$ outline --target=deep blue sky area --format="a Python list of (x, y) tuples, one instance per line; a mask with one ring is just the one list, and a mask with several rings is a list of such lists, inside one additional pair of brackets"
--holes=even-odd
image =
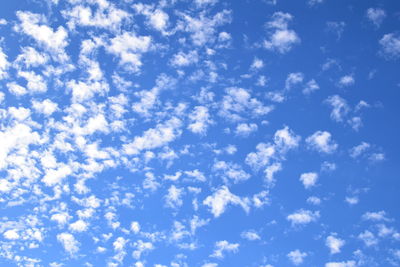
[(29, 266), (232, 267), (381, 267), (400, 266), (400, 180), (400, 123), (400, 2), (395, 0), (342, 1), (326, 0), (274, 0), (244, 1), (205, 0), (116, 1), (106, 0), (20, 0), (0, 2), (0, 244), (0, 266)]

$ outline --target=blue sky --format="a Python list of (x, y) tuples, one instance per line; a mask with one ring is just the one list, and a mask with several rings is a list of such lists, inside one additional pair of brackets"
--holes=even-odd
[(2, 1), (0, 11), (0, 200), (2, 215), (0, 221), (0, 266), (75, 266), (192, 267), (242, 266), (257, 267), (305, 266), (345, 267), (368, 266), (400, 266), (399, 162), (400, 32), (400, 4), (396, 1), (271, 0), (249, 1), (199, 0), (121, 1), (101, 0)]

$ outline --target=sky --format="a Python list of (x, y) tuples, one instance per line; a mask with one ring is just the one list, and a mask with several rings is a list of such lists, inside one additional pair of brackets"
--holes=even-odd
[(400, 161), (400, 104), (400, 2), (395, 0), (241, 0), (161, 0), (157, 1), (111, 0), (14, 0), (0, 3), (0, 266), (215, 267), (279, 267), (302, 266), (315, 267), (400, 266)]

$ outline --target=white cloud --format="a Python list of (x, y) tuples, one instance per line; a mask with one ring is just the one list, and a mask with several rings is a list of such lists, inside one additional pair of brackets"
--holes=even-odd
[(56, 169), (48, 169), (45, 175), (42, 179), (42, 182), (46, 184), (46, 186), (53, 186), (61, 183), (63, 179), (72, 174), (72, 170), (70, 166), (65, 164), (60, 164), (58, 168)]
[(133, 7), (136, 11), (136, 12), (145, 16), (147, 20), (146, 22), (148, 26), (149, 26), (159, 31), (164, 35), (168, 35), (169, 33), (165, 30), (168, 26), (169, 22), (169, 15), (162, 10), (157, 8), (156, 9), (151, 5), (145, 5), (141, 3), (137, 3), (139, 4), (134, 4)]
[(32, 71), (19, 71), (18, 74), (18, 76), (25, 78), (27, 81), (27, 87), (30, 91), (32, 93), (43, 93), (47, 91), (47, 85), (45, 81), (41, 75), (39, 75)]
[(120, 59), (119, 64), (127, 70), (135, 72), (139, 71), (142, 65), (141, 56), (144, 53), (149, 51), (151, 47), (152, 40), (150, 36), (137, 36), (133, 33), (128, 32), (124, 32), (111, 39), (110, 44), (106, 46), (106, 50), (110, 53), (119, 57)]
[(11, 229), (6, 231), (3, 233), (4, 238), (10, 240), (15, 240), (20, 239), (20, 235), (19, 235), (17, 230), (15, 229)]
[(217, 0), (196, 0), (194, 1), (198, 6), (213, 5), (215, 4), (219, 1)]
[(292, 251), (287, 254), (287, 256), (291, 262), (295, 265), (299, 265), (303, 263), (304, 262), (304, 258), (308, 255), (306, 254), (308, 253), (302, 252), (301, 251), (297, 249), (293, 251)]
[(140, 225), (137, 221), (133, 221), (132, 223), (131, 221), (131, 225), (130, 228), (132, 232), (136, 234), (140, 232)]
[(256, 146), (256, 152), (252, 152), (247, 155), (245, 160), (246, 164), (250, 165), (253, 168), (257, 170), (269, 164), (271, 159), (275, 155), (276, 151), (274, 146), (270, 144), (260, 143)]
[(287, 220), (289, 220), (293, 226), (298, 225), (307, 224), (313, 222), (315, 222), (320, 216), (318, 211), (313, 212), (309, 210), (307, 210), (301, 209), (287, 216)]
[(173, 208), (175, 209), (180, 207), (183, 203), (182, 199), (183, 189), (175, 187), (174, 185), (171, 185), (168, 190), (168, 194), (165, 196), (166, 204), (167, 207)]
[(264, 67), (264, 62), (260, 59), (256, 57), (255, 57), (250, 67), (251, 70), (258, 70)]
[(369, 143), (363, 142), (361, 144), (354, 147), (350, 149), (349, 153), (352, 158), (356, 158), (362, 155), (365, 151), (369, 149), (371, 145)]
[(73, 255), (79, 251), (79, 243), (72, 234), (63, 232), (65, 233), (58, 234), (57, 236), (57, 240), (61, 243), (65, 250), (67, 252), (72, 255)]
[(252, 98), (250, 92), (242, 88), (231, 87), (225, 90), (226, 94), (223, 98), (221, 104), (221, 108), (218, 114), (231, 121), (239, 121), (243, 119), (241, 114), (249, 113), (253, 117), (259, 117), (268, 114), (273, 108), (269, 106), (264, 106), (262, 102), (261, 102), (255, 98)]
[(71, 217), (68, 213), (64, 212), (60, 213), (57, 213), (52, 215), (50, 219), (53, 221), (55, 221), (61, 226), (66, 224)]
[(222, 241), (217, 241), (215, 244), (215, 248), (213, 254), (209, 256), (221, 259), (224, 258), (224, 253), (226, 252), (237, 253), (239, 250), (239, 246), (241, 246), (237, 243), (229, 243), (228, 241), (224, 240)]
[(82, 220), (78, 220), (69, 225), (69, 229), (74, 232), (83, 232), (87, 231), (88, 227), (88, 223)]
[(399, 58), (400, 56), (400, 35), (397, 33), (387, 33), (389, 34), (385, 34), (380, 40), (379, 43), (381, 47), (381, 54), (387, 59), (391, 59), (395, 60)]
[(58, 104), (48, 99), (46, 99), (41, 102), (33, 100), (32, 102), (32, 106), (35, 110), (37, 112), (46, 115), (44, 116), (49, 116), (53, 113), (58, 109)]
[(181, 52), (178, 53), (173, 55), (171, 61), (170, 59), (170, 64), (174, 67), (176, 68), (181, 67), (185, 67), (194, 64), (198, 62), (198, 54), (196, 50), (194, 50), (187, 53)]
[(258, 128), (257, 124), (251, 123), (249, 124), (245, 123), (241, 123), (239, 124), (238, 124), (235, 130), (235, 134), (238, 136), (244, 137), (248, 137), (251, 133), (255, 132), (259, 129)]
[(317, 205), (321, 204), (321, 199), (317, 197), (313, 196), (307, 198), (307, 203), (314, 204), (312, 205)]
[[(65, 10), (61, 12), (64, 17), (68, 19), (67, 25), (70, 29), (74, 29), (78, 26), (85, 27), (93, 27), (104, 28), (114, 30), (118, 30), (120, 26), (123, 21), (130, 17), (129, 13), (117, 8), (112, 4), (103, 0), (101, 5), (100, 3), (97, 9), (93, 9), (88, 6), (79, 5), (75, 6), (71, 9)], [(93, 13), (92, 10), (96, 10)]]
[(122, 237), (118, 237), (113, 243), (113, 247), (115, 251), (121, 251), (123, 250), (125, 246), (128, 241), (124, 238)]
[(205, 135), (210, 124), (214, 123), (213, 122), (210, 117), (209, 111), (207, 107), (203, 106), (195, 106), (193, 110), (189, 115), (189, 119), (191, 123), (189, 124), (187, 128), (194, 133), (202, 135)]
[(308, 189), (314, 186), (315, 186), (316, 183), (318, 179), (318, 174), (314, 172), (307, 172), (309, 173), (305, 173), (301, 174), (300, 179), (300, 180), (303, 184), (306, 189)]
[(352, 196), (354, 197), (346, 197), (345, 200), (348, 204), (353, 205), (358, 204), (359, 200), (360, 199), (356, 196)]
[(308, 95), (320, 89), (320, 88), (317, 82), (313, 79), (308, 82), (307, 83), (305, 87), (302, 91), (303, 94)]
[(340, 40), (342, 35), (344, 31), (344, 29), (346, 25), (346, 23), (342, 21), (337, 22), (335, 21), (328, 21), (326, 24), (328, 33), (329, 32), (331, 32), (336, 35), (337, 41), (339, 41)]
[(276, 146), (282, 153), (295, 148), (298, 147), (301, 137), (297, 135), (287, 126), (285, 126), (285, 127), (281, 129), (276, 131), (274, 135), (274, 141), (276, 145)]
[(331, 135), (329, 132), (325, 131), (317, 131), (312, 135), (306, 138), (306, 144), (307, 142), (309, 148), (317, 151), (322, 153), (326, 153), (328, 154), (332, 153), (337, 149), (338, 145), (332, 140)]
[(61, 61), (65, 61), (68, 57), (65, 53), (64, 49), (68, 44), (68, 33), (63, 26), (59, 26), (55, 32), (51, 27), (45, 25), (46, 21), (45, 17), (41, 15), (29, 12), (17, 11), (17, 16), (22, 23), (18, 25), (14, 28), (30, 36), (34, 39), (41, 45), (47, 49)]
[(67, 88), (69, 88), (72, 92), (72, 102), (76, 103), (77, 102), (82, 102), (90, 99), (95, 96), (95, 94), (103, 95), (104, 94), (109, 91), (109, 87), (107, 83), (95, 81), (96, 82), (85, 82), (72, 80), (68, 82), (67, 83)]
[(266, 167), (266, 168), (264, 171), (266, 182), (271, 185), (273, 184), (275, 180), (274, 177), (275, 173), (276, 173), (282, 170), (282, 166), (281, 163), (277, 162), (279, 163), (274, 163)]
[(244, 171), (240, 165), (238, 164), (222, 161), (218, 161), (214, 163), (213, 167), (213, 171), (220, 173), (226, 183), (230, 182), (228, 181), (233, 181), (234, 183), (238, 183), (242, 181), (248, 180), (250, 177), (250, 175)]
[(300, 43), (300, 39), (295, 31), (288, 29), (288, 24), (293, 18), (292, 14), (280, 12), (275, 12), (272, 16), (270, 21), (267, 22), (267, 27), (273, 31), (270, 34), (268, 39), (263, 41), (265, 42), (263, 44), (266, 49), (271, 50), (275, 50), (282, 54), (286, 53), (292, 49), (293, 45)]
[(205, 13), (199, 13), (199, 17), (192, 17), (187, 14), (179, 13), (182, 19), (178, 25), (181, 30), (185, 31), (190, 33), (191, 40), (195, 46), (204, 46), (205, 44), (214, 42), (216, 38), (217, 27), (218, 27), (231, 22), (232, 18), (231, 11), (227, 10), (222, 11), (217, 13), (211, 18), (205, 16)]
[(241, 233), (241, 237), (243, 238), (251, 241), (260, 240), (261, 238), (257, 232), (253, 230), (248, 230), (250, 231), (245, 231)]
[(347, 75), (343, 76), (339, 79), (338, 85), (341, 87), (347, 87), (353, 85), (354, 85), (355, 81), (354, 76), (350, 74), (351, 75)]
[(388, 221), (388, 218), (386, 218), (386, 212), (384, 211), (380, 211), (378, 212), (367, 212), (362, 215), (362, 219), (364, 220), (375, 221)]
[(143, 242), (142, 240), (138, 240), (138, 241), (134, 243), (135, 250), (133, 251), (132, 255), (134, 259), (140, 259), (142, 254), (145, 252), (146, 252), (150, 251), (154, 249), (154, 245), (150, 242)]
[(357, 265), (355, 261), (347, 261), (345, 262), (329, 262), (325, 264), (325, 267), (356, 267)]
[(297, 73), (289, 73), (286, 79), (285, 84), (285, 89), (288, 90), (292, 88), (294, 86), (303, 82), (304, 78), (304, 74), (300, 72), (295, 72)]
[(385, 154), (381, 153), (373, 153), (367, 158), (372, 162), (377, 162), (385, 160)]
[(6, 55), (1, 47), (0, 48), (0, 80), (5, 78), (9, 75), (8, 74), (7, 70), (9, 66), (9, 63), (7, 59), (7, 55)]
[(320, 4), (321, 4), (326, 0), (308, 0), (308, 5), (310, 6), (314, 6)]
[(269, 192), (264, 190), (254, 195), (253, 196), (252, 198), (253, 204), (256, 208), (260, 208), (270, 203), (269, 196)]
[(341, 122), (348, 113), (350, 110), (346, 100), (337, 95), (334, 95), (329, 97), (324, 101), (327, 103), (332, 107), (332, 110), (330, 116), (332, 119), (338, 122)]
[(218, 217), (223, 213), (224, 213), (226, 209), (229, 204), (237, 205), (241, 206), (247, 213), (250, 210), (248, 201), (249, 202), (247, 198), (240, 198), (240, 197), (233, 194), (232, 194), (226, 186), (221, 186), (218, 190), (214, 192), (214, 194), (207, 197), (203, 202), (203, 204), (209, 207), (214, 216), (214, 217)]
[(180, 126), (181, 128), (182, 123), (179, 119), (175, 117), (163, 123), (158, 125), (154, 128), (149, 129), (144, 132), (142, 136), (136, 136), (132, 142), (124, 145), (123, 148), (125, 153), (129, 155), (137, 154), (144, 150), (152, 149), (163, 146), (172, 141), (176, 139), (181, 133)]
[(358, 238), (363, 241), (366, 246), (368, 247), (372, 246), (377, 245), (378, 241), (378, 240), (373, 233), (367, 230), (357, 236), (359, 237)]
[(380, 8), (368, 8), (366, 12), (366, 17), (377, 27), (379, 27), (382, 23), (386, 16), (386, 11)]
[(47, 55), (43, 53), (38, 52), (35, 48), (31, 47), (23, 47), (22, 49), (22, 53), (18, 55), (16, 61), (15, 59), (15, 63), (19, 63), (21, 62), (27, 67), (35, 67), (43, 65), (48, 62), (49, 59)]
[(336, 234), (332, 234), (326, 238), (326, 243), (325, 241), (326, 246), (330, 249), (330, 254), (334, 254), (342, 252), (341, 251), (342, 246), (346, 245), (345, 244), (345, 241), (341, 239), (336, 237)]

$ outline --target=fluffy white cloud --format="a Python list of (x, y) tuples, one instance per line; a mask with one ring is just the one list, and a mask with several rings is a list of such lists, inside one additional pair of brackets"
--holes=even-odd
[(385, 58), (390, 59), (398, 59), (400, 56), (400, 35), (397, 33), (389, 33), (385, 35), (380, 39), (379, 43), (381, 47), (381, 53)]
[(310, 6), (319, 5), (317, 4), (322, 4), (325, 0), (308, 0), (308, 5)]
[(255, 98), (252, 98), (250, 92), (242, 88), (231, 87), (225, 90), (226, 94), (223, 98), (219, 115), (229, 120), (234, 121), (238, 121), (242, 120), (241, 114), (249, 113), (253, 117), (259, 117), (268, 114), (272, 109), (272, 107), (263, 105), (264, 104)]
[(232, 18), (231, 11), (227, 10), (222, 11), (217, 13), (212, 17), (206, 17), (204, 13), (199, 13), (199, 17), (191, 17), (190, 15), (183, 13), (179, 13), (182, 18), (179, 25), (180, 29), (189, 33), (192, 41), (195, 46), (204, 46), (205, 44), (214, 42), (216, 38), (217, 27), (231, 22)]
[(338, 85), (341, 87), (347, 87), (353, 85), (354, 85), (355, 81), (354, 76), (350, 74), (351, 75), (346, 75), (341, 77), (338, 82)]
[(32, 106), (35, 110), (37, 112), (46, 115), (44, 116), (49, 116), (53, 113), (58, 109), (58, 104), (48, 99), (46, 99), (41, 102), (33, 100), (32, 102)]
[(239, 164), (231, 163), (223, 161), (218, 161), (214, 163), (213, 167), (213, 171), (215, 171), (219, 173), (227, 184), (230, 181), (234, 181), (232, 182), (236, 183), (250, 179), (250, 175), (243, 170)]
[(338, 122), (343, 121), (343, 119), (347, 114), (350, 110), (350, 108), (348, 105), (346, 100), (341, 97), (337, 95), (334, 95), (329, 97), (324, 101), (332, 107), (332, 110), (330, 115), (332, 119)]
[(356, 158), (360, 156), (367, 150), (372, 146), (369, 143), (363, 142), (361, 144), (354, 147), (350, 149), (349, 153), (352, 158)]
[(258, 170), (263, 167), (269, 164), (271, 159), (272, 159), (276, 152), (275, 146), (271, 144), (259, 143), (256, 147), (257, 152), (252, 152), (247, 155), (245, 161), (246, 163), (256, 170)]
[(147, 25), (159, 31), (164, 35), (168, 35), (169, 33), (165, 30), (168, 26), (169, 22), (169, 15), (162, 10), (157, 8), (155, 8), (151, 5), (145, 5), (141, 3), (137, 3), (139, 4), (134, 4), (133, 6), (137, 13), (144, 15), (146, 17), (147, 21), (146, 20)]
[(224, 240), (222, 241), (217, 241), (215, 244), (215, 248), (213, 254), (209, 256), (221, 259), (224, 258), (224, 253), (226, 252), (237, 253), (239, 250), (239, 246), (241, 246), (237, 243), (229, 243), (228, 241)]
[(253, 230), (248, 230), (250, 231), (245, 231), (241, 233), (241, 237), (243, 238), (251, 241), (260, 240), (261, 238), (257, 232)]
[(6, 55), (1, 47), (0, 48), (0, 80), (3, 79), (8, 76), (8, 74), (7, 70), (9, 66), (9, 63), (7, 59), (7, 55)]
[(361, 241), (362, 240), (367, 247), (373, 246), (378, 244), (378, 240), (373, 233), (367, 230), (365, 230), (365, 231), (359, 234), (358, 237)]
[(55, 32), (50, 26), (45, 25), (46, 21), (45, 17), (41, 15), (29, 12), (17, 11), (17, 16), (22, 23), (18, 25), (14, 28), (30, 36), (34, 39), (41, 45), (55, 55), (59, 60), (63, 61), (69, 58), (65, 53), (64, 49), (68, 44), (68, 33), (63, 26), (59, 26)]
[(384, 211), (379, 211), (377, 212), (367, 212), (362, 215), (362, 219), (364, 220), (375, 221), (386, 221), (390, 220), (386, 217), (386, 212)]
[(382, 23), (386, 16), (386, 11), (380, 8), (368, 8), (366, 12), (366, 17), (377, 27), (379, 27)]
[(326, 246), (330, 249), (330, 253), (333, 254), (340, 253), (341, 251), (342, 246), (346, 245), (345, 244), (345, 241), (341, 239), (336, 237), (336, 234), (332, 234), (326, 238), (326, 243), (325, 241)]
[(203, 106), (196, 106), (193, 111), (189, 115), (190, 124), (189, 124), (187, 128), (194, 133), (202, 135), (205, 135), (210, 124), (214, 123), (213, 122), (210, 117), (209, 111), (207, 107)]
[(295, 265), (299, 265), (303, 263), (304, 262), (304, 258), (308, 255), (307, 254), (306, 252), (301, 252), (301, 251), (297, 249), (293, 251), (292, 251), (287, 254), (287, 256), (291, 262)]
[(285, 53), (291, 50), (294, 45), (300, 43), (300, 39), (295, 31), (288, 29), (288, 24), (293, 18), (292, 14), (280, 12), (275, 12), (272, 16), (270, 21), (268, 21), (266, 25), (272, 31), (270, 34), (268, 39), (264, 41), (263, 45), (266, 49), (278, 51), (280, 53)]
[(347, 261), (345, 262), (329, 262), (325, 264), (325, 267), (356, 267), (357, 265), (355, 261)]
[(285, 89), (288, 90), (292, 88), (294, 86), (303, 82), (304, 78), (304, 74), (300, 72), (295, 72), (297, 73), (289, 73), (286, 79), (285, 84)]
[(151, 46), (152, 40), (150, 36), (136, 36), (134, 33), (125, 32), (115, 37), (110, 40), (110, 44), (106, 46), (106, 50), (110, 53), (119, 57), (120, 59), (119, 64), (123, 66), (128, 70), (135, 72), (139, 71), (141, 66), (142, 66), (141, 57), (142, 54), (150, 50)]
[(158, 125), (154, 128), (152, 128), (144, 132), (142, 136), (136, 136), (132, 142), (123, 146), (124, 152), (129, 155), (137, 154), (144, 150), (154, 149), (155, 148), (160, 147), (174, 140), (179, 136), (181, 132), (180, 127), (181, 129), (182, 121), (175, 117), (163, 123)]
[(238, 124), (235, 130), (235, 134), (238, 136), (244, 137), (248, 137), (252, 132), (256, 132), (258, 129), (258, 128), (257, 124), (251, 123), (249, 124), (245, 123), (241, 123), (239, 124)]
[(198, 54), (196, 50), (194, 50), (187, 53), (181, 52), (180, 52), (174, 55), (170, 61), (170, 64), (174, 67), (178, 68), (179, 67), (185, 67), (198, 62)]
[(63, 232), (65, 233), (58, 234), (57, 236), (57, 240), (61, 243), (65, 250), (67, 252), (71, 255), (73, 255), (79, 251), (79, 243), (72, 234)]
[(309, 148), (317, 151), (322, 153), (326, 153), (328, 154), (332, 153), (337, 149), (338, 145), (332, 140), (331, 135), (329, 132), (325, 131), (318, 131), (306, 138), (306, 142)]
[(182, 199), (183, 189), (177, 187), (173, 185), (171, 185), (168, 190), (168, 194), (165, 196), (166, 204), (167, 207), (175, 208), (175, 209), (180, 207), (183, 203)]
[(303, 94), (308, 95), (314, 92), (315, 91), (319, 90), (320, 88), (317, 82), (313, 79), (308, 82), (307, 83), (305, 87), (302, 91)]
[(287, 216), (287, 220), (289, 220), (293, 226), (307, 224), (316, 221), (320, 216), (318, 211), (313, 212), (309, 210), (307, 210), (301, 209)]
[(256, 70), (260, 69), (264, 67), (264, 62), (260, 59), (256, 57), (256, 59), (255, 57), (250, 67), (251, 70)]
[(309, 173), (305, 173), (301, 174), (300, 179), (300, 180), (303, 184), (306, 189), (308, 189), (314, 186), (315, 186), (316, 183), (318, 179), (318, 174), (314, 172), (307, 172)]
[(297, 135), (291, 130), (290, 130), (288, 126), (283, 127), (285, 128), (276, 131), (274, 135), (274, 141), (276, 146), (282, 153), (295, 148), (298, 147), (301, 137)]
[(63, 16), (68, 19), (67, 25), (70, 29), (74, 29), (78, 26), (85, 27), (94, 27), (105, 28), (113, 30), (117, 30), (123, 21), (130, 17), (129, 13), (123, 10), (116, 8), (112, 3), (103, 0), (101, 5), (100, 3), (93, 13), (91, 7), (87, 6), (79, 5), (74, 6), (72, 9), (62, 11)]
[(83, 232), (87, 231), (88, 227), (88, 223), (82, 220), (78, 220), (69, 225), (69, 229), (74, 232)]
[(11, 229), (6, 231), (3, 233), (4, 238), (10, 240), (15, 240), (20, 239), (20, 235), (19, 235), (17, 230), (15, 229)]
[(242, 207), (247, 213), (250, 209), (249, 204), (249, 200), (246, 198), (242, 198), (231, 193), (227, 187), (223, 186), (218, 189), (218, 190), (214, 192), (214, 194), (207, 197), (203, 202), (203, 204), (209, 207), (214, 216), (214, 217), (218, 217), (223, 213), (225, 212), (226, 208), (229, 204), (238, 205)]

